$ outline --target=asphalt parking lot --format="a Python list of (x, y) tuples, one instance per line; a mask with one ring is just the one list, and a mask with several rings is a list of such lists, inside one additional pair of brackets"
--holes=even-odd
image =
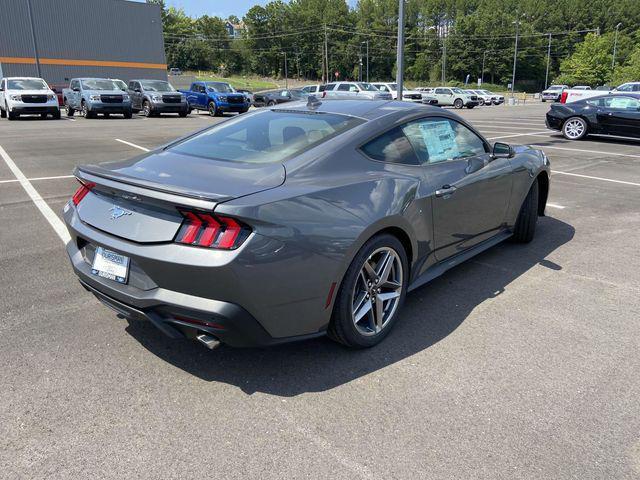
[(54, 225), (77, 184), (70, 176), (75, 164), (123, 159), (220, 120), (203, 115), (155, 118), (0, 121), (0, 365), (0, 470), (2, 478), (198, 478), (493, 479), (633, 479), (640, 477), (640, 179), (640, 142), (593, 138), (573, 143), (544, 128), (545, 105), (485, 107), (461, 111), (488, 139), (541, 146), (551, 159), (553, 174), (547, 216), (540, 219), (535, 240), (529, 245), (503, 243), (410, 294), (393, 333), (377, 348), (352, 352), (324, 338), (260, 351), (222, 347), (211, 352), (195, 342), (168, 340), (150, 324), (120, 320), (78, 284)]

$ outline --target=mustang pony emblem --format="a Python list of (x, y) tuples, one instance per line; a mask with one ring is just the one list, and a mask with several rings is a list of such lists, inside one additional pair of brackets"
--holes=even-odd
[(108, 210), (111, 212), (111, 220), (115, 220), (123, 216), (128, 215), (132, 215), (132, 212), (115, 205), (113, 207)]

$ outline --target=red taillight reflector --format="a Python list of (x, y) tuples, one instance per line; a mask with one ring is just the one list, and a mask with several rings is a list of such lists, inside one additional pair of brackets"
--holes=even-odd
[(563, 91), (560, 98), (560, 103), (561, 103), (565, 104), (568, 96), (568, 92), (564, 91)]
[(81, 185), (74, 194), (72, 198), (73, 203), (77, 206), (82, 200), (91, 190), (91, 189), (95, 187), (95, 183), (91, 182), (81, 182)]
[(213, 214), (188, 211), (179, 211), (184, 218), (183, 223), (179, 230), (175, 240), (177, 242), (196, 246), (223, 249), (232, 249), (238, 247), (247, 237), (251, 230), (237, 221), (229, 217), (215, 216)]
[(226, 227), (225, 231), (221, 235), (218, 245), (219, 248), (227, 249), (232, 248), (236, 241), (239, 235), (241, 230), (241, 226), (236, 221), (231, 218), (225, 217), (219, 217)]
[(201, 214), (199, 218), (202, 218), (206, 224), (198, 240), (198, 245), (206, 247), (210, 247), (214, 242), (220, 228), (220, 225), (211, 215), (205, 214)]

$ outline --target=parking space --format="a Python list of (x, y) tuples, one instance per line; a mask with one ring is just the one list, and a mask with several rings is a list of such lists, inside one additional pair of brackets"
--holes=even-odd
[(222, 347), (211, 352), (195, 342), (169, 340), (148, 323), (119, 320), (78, 284), (54, 225), (76, 185), (71, 175), (75, 165), (127, 158), (221, 120), (204, 115), (152, 118), (0, 122), (0, 225), (0, 312), (0, 384), (7, 395), (0, 395), (0, 469), (4, 478), (101, 478), (105, 477), (190, 478), (463, 478), (467, 479), (632, 478), (640, 477), (640, 392), (638, 342), (640, 335), (640, 142), (593, 138), (573, 143), (544, 127), (545, 104), (485, 107), (458, 112), (489, 139), (541, 146), (551, 160), (553, 175), (547, 216), (540, 219), (535, 240), (527, 245), (506, 243), (493, 248), (409, 295), (397, 327), (380, 346), (364, 351), (349, 351), (323, 338), (259, 351)]

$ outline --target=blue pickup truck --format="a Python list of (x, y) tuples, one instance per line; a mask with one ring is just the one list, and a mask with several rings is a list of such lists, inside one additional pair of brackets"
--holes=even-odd
[(67, 116), (73, 116), (75, 111), (79, 111), (85, 118), (94, 118), (98, 114), (103, 114), (105, 117), (111, 114), (122, 114), (126, 118), (132, 118), (132, 107), (130, 95), (126, 91), (126, 86), (122, 81), (103, 78), (75, 78), (70, 81), (70, 87), (63, 89), (63, 96), (64, 104), (66, 108)]
[(190, 109), (203, 110), (207, 110), (211, 116), (219, 116), (226, 112), (231, 112), (244, 113), (248, 111), (250, 104), (243, 93), (237, 93), (229, 84), (222, 82), (204, 81), (192, 82), (190, 90), (178, 90), (182, 93), (186, 95)]

